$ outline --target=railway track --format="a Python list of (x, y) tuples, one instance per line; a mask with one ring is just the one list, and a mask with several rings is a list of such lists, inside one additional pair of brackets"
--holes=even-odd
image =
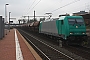
[[(62, 47), (73, 53), (84, 58), (88, 60), (90, 60), (90, 56), (89, 58), (90, 54), (90, 48), (88, 47), (77, 46), (71, 45), (73, 46), (67, 46), (65, 45)], [(52, 44), (57, 45), (58, 47), (58, 43), (54, 41), (54, 43)], [(50, 40), (50, 42), (51, 42), (51, 41)], [(57, 44), (55, 44), (55, 43), (56, 43)]]
[[(24, 37), (27, 39), (28, 42), (30, 43), (42, 58), (45, 58), (43, 60), (46, 60), (46, 59), (49, 60), (50, 59), (50, 60), (62, 60), (63, 59), (63, 60), (88, 60), (89, 58), (88, 57), (84, 57), (86, 53), (82, 56), (82, 54), (81, 54), (82, 52), (74, 47), (67, 47), (65, 48), (65, 46), (63, 48), (60, 48), (59, 46), (57, 46), (57, 42), (55, 42), (53, 41), (53, 42), (51, 42), (50, 38), (47, 38), (47, 37), (46, 38), (40, 35), (34, 34), (32, 33), (32, 34), (30, 34), (31, 32), (29, 33), (28, 31), (26, 34), (23, 31), (22, 32), (19, 30), (21, 33), (25, 35)], [(39, 46), (37, 45), (38, 44), (42, 46), (42, 48), (39, 47), (37, 47), (40, 48), (41, 51), (43, 51), (43, 49), (48, 52), (47, 53), (46, 52), (44, 52), (41, 54), (41, 52), (37, 51), (37, 48), (33, 46), (33, 44), (36, 44), (35, 46)], [(63, 56), (63, 53), (62, 52), (64, 52), (64, 55), (68, 56), (69, 58), (71, 58), (71, 59), (64, 59), (64, 57), (63, 58), (62, 57), (60, 58), (59, 54), (61, 54), (62, 53)], [(57, 51), (57, 53), (50, 52), (50, 50), (54, 50), (54, 52)], [(43, 44), (50, 48), (43, 47), (42, 43)], [(29, 40), (33, 40), (31, 42), (35, 42), (32, 44), (30, 42)], [(37, 43), (36, 40), (41, 43)], [(49, 59), (46, 58), (47, 56)], [(28, 32), (29, 34), (27, 34)], [(71, 54), (70, 52), (72, 52)], [(46, 57), (44, 55), (46, 55)], [(27, 35), (29, 35), (27, 36)], [(28, 38), (28, 37), (30, 37)], [(48, 42), (50, 42), (48, 43)], [(69, 52), (69, 51), (71, 51)], [(57, 55), (55, 56), (55, 55)], [(34, 36), (33, 36), (34, 35)], [(45, 48), (46, 48), (46, 49)], [(86, 50), (85, 50), (86, 51)], [(83, 51), (84, 52), (84, 51)], [(50, 52), (50, 53), (49, 52)], [(61, 53), (60, 53), (61, 52)], [(76, 53), (77, 52), (77, 53)], [(80, 53), (79, 52), (80, 52)], [(44, 53), (44, 54), (43, 54)], [(49, 54), (50, 54), (50, 55)], [(77, 55), (76, 55), (77, 54)], [(88, 55), (89, 56), (89, 55)], [(69, 56), (70, 56), (70, 57)], [(83, 57), (83, 58), (82, 58)], [(86, 59), (85, 59), (86, 58)]]
[(44, 60), (75, 60), (73, 58), (67, 55), (56, 49), (42, 41), (31, 35), (23, 31), (18, 30), (20, 31), (20, 32), (25, 38), (33, 47), (43, 59)]
[(90, 48), (78, 46), (64, 46), (64, 48), (70, 51), (71, 51), (71, 52), (83, 57), (84, 58), (88, 60), (90, 60)]

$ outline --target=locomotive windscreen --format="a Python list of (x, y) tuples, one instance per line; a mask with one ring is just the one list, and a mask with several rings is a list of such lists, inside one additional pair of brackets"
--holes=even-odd
[(81, 19), (68, 19), (69, 24), (84, 24), (83, 20)]

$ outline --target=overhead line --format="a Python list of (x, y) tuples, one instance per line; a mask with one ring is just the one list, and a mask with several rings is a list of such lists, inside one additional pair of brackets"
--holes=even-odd
[[(27, 5), (22, 14), (22, 15), (26, 13), (27, 13), (28, 9), (29, 11), (28, 7), (30, 4), (31, 0), (29, 1), (28, 1)], [(20, 16), (20, 18), (21, 18), (21, 17)]]
[[(24, 9), (25, 13), (28, 8), (29, 5), (31, 5), (27, 3), (26, 9)], [(32, 0), (28, 1), (29, 2)]]
[[(27, 15), (28, 13), (30, 8), (35, 2), (37, 0), (34, 0), (30, 7), (29, 8), (27, 6), (27, 9), (26, 8), (24, 13), (26, 12)], [(30, 5), (29, 3), (28, 5)], [(22, 18), (21, 16), (20, 18)], [(30, 1), (29, 0), (29, 2), (30, 2)], [(26, 11), (27, 10), (27, 13)], [(23, 15), (23, 14), (22, 13), (22, 15)]]
[[(39, 1), (31, 10), (37, 6), (40, 2), (42, 0), (39, 0)], [(28, 11), (28, 13), (29, 13), (29, 12)]]
[[(50, 6), (50, 7), (46, 9), (44, 10), (48, 10), (54, 6)], [(62, 0), (61, 0), (57, 2), (60, 4), (61, 3), (62, 3)], [(54, 3), (53, 5), (55, 6), (58, 5)], [(59, 2), (60, 2), (60, 3), (59, 3)]]
[(30, 7), (29, 6), (28, 12), (26, 14), (30, 13), (29, 12), (29, 9), (31, 9), (32, 5), (37, 1), (35, 0), (34, 0)]
[[(39, 1), (32, 9), (36, 7), (39, 3), (41, 0), (39, 0)], [(33, 5), (36, 0), (34, 0), (33, 4), (31, 5)], [(29, 13), (28, 11), (27, 15)]]
[(38, 5), (41, 0), (39, 0), (39, 1), (32, 9)]
[(79, 1), (81, 0), (76, 0), (74, 1), (69, 3), (63, 6), (56, 9), (50, 12), (53, 12), (59, 10), (61, 8), (65, 7), (74, 3)]

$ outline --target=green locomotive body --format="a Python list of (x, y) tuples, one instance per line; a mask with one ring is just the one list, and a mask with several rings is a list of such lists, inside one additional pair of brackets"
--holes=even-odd
[(39, 31), (39, 33), (42, 33), (47, 34), (53, 36), (57, 36), (63, 38), (63, 40), (70, 41), (71, 42), (72, 41), (76, 41), (81, 42), (86, 40), (86, 35), (87, 37), (86, 33), (86, 29), (83, 17), (81, 16), (62, 16), (58, 19), (54, 20), (53, 19), (51, 20), (40, 22)]

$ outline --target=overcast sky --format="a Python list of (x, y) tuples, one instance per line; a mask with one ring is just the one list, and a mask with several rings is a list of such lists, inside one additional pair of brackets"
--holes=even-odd
[(43, 15), (48, 12), (52, 13), (53, 17), (58, 17), (60, 13), (61, 14), (69, 13), (69, 14), (81, 11), (87, 11), (87, 13), (90, 9), (90, 0), (0, 0), (0, 15), (4, 17), (5, 15), (5, 4), (7, 3), (10, 5), (7, 6), (7, 16), (9, 13), (8, 12), (11, 12), (11, 17), (17, 18), (18, 19), (23, 16), (26, 15), (32, 16), (33, 14), (34, 9), (36, 11), (36, 15)]

